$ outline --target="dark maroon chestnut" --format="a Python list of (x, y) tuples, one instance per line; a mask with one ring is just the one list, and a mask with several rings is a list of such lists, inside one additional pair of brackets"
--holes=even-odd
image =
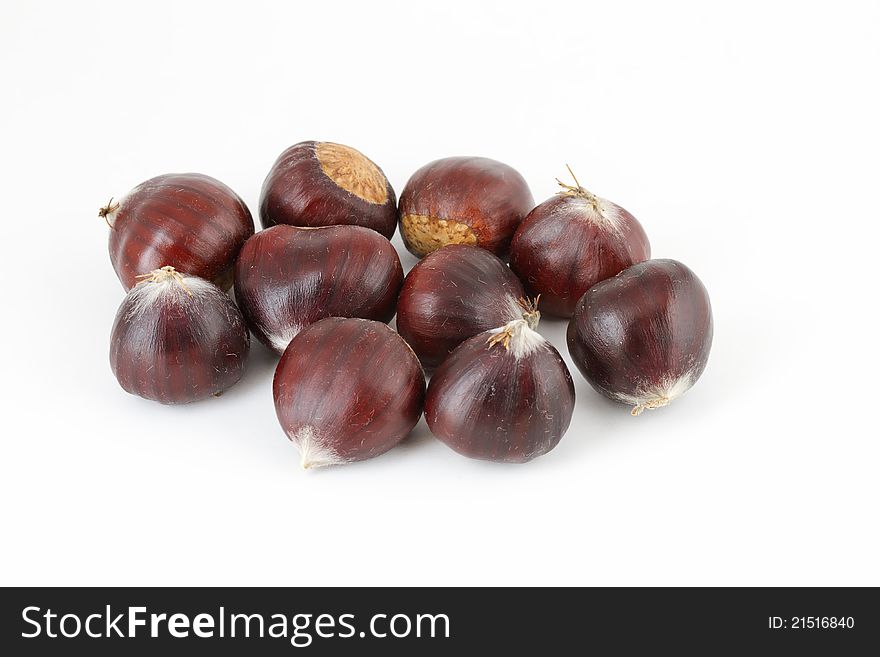
[(570, 317), (582, 295), (595, 284), (613, 276), (632, 265), (650, 258), (650, 243), (640, 223), (625, 209), (584, 189), (575, 179), (575, 187), (559, 182), (564, 191), (534, 208), (518, 227), (511, 244), (510, 265), (526, 286), (528, 294), (541, 294), (541, 310), (557, 316)]
[(675, 260), (650, 260), (633, 266), (591, 288), (580, 300), (568, 328), (567, 340), (570, 354), (583, 375), (597, 391), (614, 400), (632, 406), (632, 415), (664, 406), (691, 388), (705, 369), (712, 342), (713, 324), (710, 301), (705, 286), (690, 269)]
[(98, 212), (111, 228), (109, 242), (111, 262), (126, 291), (137, 284), (139, 275), (166, 266), (172, 266), (179, 271), (214, 282), (224, 290), (231, 286), (233, 264), (240, 248), (254, 232), (254, 224), (248, 208), (238, 195), (218, 180), (202, 174), (162, 174), (137, 186), (119, 201), (112, 200)]
[(427, 255), (411, 270), (404, 281), (397, 306), (397, 328), (401, 335), (410, 345), (426, 368), (433, 368), (440, 364), (460, 343), (476, 334), (505, 324), (523, 316), (523, 309), (517, 301), (525, 296), (521, 283), (505, 263), (488, 251), (474, 246), (462, 245), (451, 245)]
[(248, 326), (259, 340), (281, 355), (291, 339), (306, 326), (326, 317), (357, 317), (388, 322), (394, 316), (397, 297), (403, 281), (403, 272), (397, 253), (389, 241), (376, 232), (360, 226), (336, 226), (313, 228), (280, 225), (262, 231), (250, 238), (241, 250), (235, 268), (235, 295)]
[(187, 403), (219, 394), (237, 382), (244, 372), (249, 351), (250, 338), (240, 313), (226, 293), (209, 281), (177, 272), (172, 266), (165, 266), (139, 278), (141, 282), (128, 292), (117, 313), (111, 336), (110, 363), (113, 372), (122, 387), (129, 393), (167, 404)]
[(502, 462), (526, 462), (553, 449), (568, 429), (574, 408), (575, 392), (569, 371), (555, 348), (536, 331), (537, 310), (529, 318), (515, 320), (501, 327), (470, 338), (453, 351), (432, 376), (426, 397), (425, 414), (428, 425), (433, 434), (457, 452), (469, 457)]
[(510, 166), (491, 159), (479, 157), (451, 157), (430, 162), (414, 173), (407, 183), (400, 197), (399, 212), (401, 233), (407, 249), (419, 258), (449, 244), (470, 244), (484, 248), (501, 257), (508, 255), (511, 239), (518, 225), (534, 206), (534, 199), (524, 178)]
[(395, 231), (397, 217), (395, 193), (381, 169), (363, 154), (351, 147), (329, 142), (306, 141), (297, 144), (284, 151), (275, 162), (263, 185), (260, 203), (260, 218), (264, 228), (280, 224), (310, 227), (337, 225), (360, 225), (374, 230), (390, 239)]
[(275, 373), (273, 391), (278, 419), (287, 436), (299, 449), (304, 469), (368, 459), (386, 452), (405, 438), (421, 417), (425, 391), (425, 378), (416, 356), (402, 338), (385, 324), (369, 320), (333, 317), (309, 325), (293, 339), (281, 358)]

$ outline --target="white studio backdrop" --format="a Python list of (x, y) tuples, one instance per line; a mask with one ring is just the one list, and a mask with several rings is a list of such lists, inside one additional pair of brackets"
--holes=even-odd
[[(678, 585), (880, 585), (877, 470), (880, 451), (874, 415), (877, 367), (878, 103), (880, 6), (874, 2), (748, 2), (722, 7), (696, 2), (470, 2), (208, 3), (4, 2), (0, 8), (0, 157), (4, 195), (2, 437), (0, 459), (0, 583), (147, 585), (513, 584)], [(172, 171), (202, 171), (231, 185), (256, 213), (261, 182), (280, 150), (307, 138), (353, 145), (382, 166), (399, 195), (410, 173), (429, 160), (449, 155), (485, 155), (511, 164), (527, 178), (538, 202), (553, 194), (568, 162), (585, 186), (631, 210), (650, 235), (654, 255), (686, 262), (705, 282), (714, 305), (715, 345), (704, 377), (671, 407), (637, 417), (596, 395), (570, 363), (562, 321), (547, 319), (541, 328), (572, 368), (578, 398), (572, 426), (555, 451), (523, 467), (468, 461), (433, 439), (422, 421), (407, 443), (370, 462), (305, 474), (275, 418), (270, 388), (275, 358), (256, 342), (246, 378), (220, 398), (184, 407), (164, 407), (123, 393), (108, 368), (108, 336), (123, 291), (110, 266), (99, 206), (151, 176)], [(416, 262), (394, 238), (406, 270)]]

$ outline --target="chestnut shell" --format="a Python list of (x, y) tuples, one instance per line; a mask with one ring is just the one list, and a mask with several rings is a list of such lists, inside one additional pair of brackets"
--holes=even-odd
[[(305, 141), (294, 145), (284, 151), (276, 160), (263, 184), (260, 202), (260, 218), (264, 229), (279, 224), (309, 227), (340, 225), (358, 225), (375, 230), (389, 239), (393, 236), (397, 224), (396, 195), (382, 170), (370, 160), (354, 149), (329, 142)], [(321, 144), (349, 151), (352, 157), (360, 160), (362, 166), (368, 169), (367, 174), (384, 182), (385, 200), (367, 194), (361, 195), (346, 190), (325, 173), (318, 155)], [(351, 173), (351, 167), (347, 167), (345, 173)]]
[(422, 415), (426, 380), (417, 358), (400, 336), (386, 325), (375, 321), (349, 318), (328, 318), (312, 324), (293, 339), (278, 364), (273, 381), (273, 392), (278, 419), (289, 438), (300, 448), (304, 467), (330, 465), (370, 458), (391, 449), (408, 435)]
[(137, 277), (165, 266), (173, 266), (176, 270), (214, 282), (225, 290), (232, 285), (232, 268), (239, 249), (254, 232), (254, 224), (249, 210), (240, 197), (226, 185), (211, 177), (196, 173), (175, 173), (157, 176), (140, 184), (121, 200), (117, 209), (105, 212), (112, 227), (109, 237), (109, 250), (112, 264), (124, 288), (128, 290), (138, 283)]
[(568, 327), (567, 340), (571, 356), (583, 375), (597, 391), (614, 400), (634, 406), (633, 413), (662, 406), (689, 389), (702, 373), (707, 363), (713, 336), (713, 320), (708, 293), (699, 278), (686, 266), (674, 260), (656, 259), (634, 265), (613, 278), (601, 282), (589, 290), (579, 302)]
[[(412, 175), (401, 194), (399, 208), (401, 232), (406, 248), (416, 256), (421, 257), (448, 244), (471, 244), (484, 248), (501, 257), (508, 255), (511, 239), (518, 225), (534, 206), (534, 199), (524, 178), (513, 168), (503, 163), (484, 157), (450, 157), (434, 161), (422, 167)], [(420, 229), (417, 233), (407, 224), (417, 218)]]
[(397, 328), (401, 335), (410, 345), (426, 368), (437, 367), (461, 342), (478, 333), (497, 327), (522, 316), (522, 311), (516, 301), (524, 296), (524, 290), (518, 278), (502, 260), (484, 249), (466, 245), (450, 245), (428, 255), (417, 263), (404, 280), (397, 306)]
[(528, 356), (517, 357), (512, 349), (507, 349), (501, 344), (490, 345), (489, 340), (496, 332), (486, 331), (466, 340), (445, 360), (432, 376), (425, 400), (425, 415), (428, 426), (435, 436), (454, 450), (471, 458), (514, 463), (526, 462), (553, 449), (568, 429), (574, 409), (575, 391), (569, 371), (560, 355), (546, 339)]
[(614, 276), (631, 265), (650, 258), (650, 244), (641, 224), (626, 210), (608, 201), (594, 197), (604, 215), (597, 212), (590, 199), (578, 195), (560, 194), (535, 207), (519, 226), (512, 240), (510, 265), (525, 285), (528, 293), (533, 296), (540, 294), (540, 310), (560, 317), (570, 317), (582, 295), (598, 282)]
[(163, 284), (146, 281), (140, 283), (128, 293), (119, 308), (111, 333), (110, 365), (113, 372), (121, 386), (129, 393), (166, 404), (188, 403), (217, 395), (237, 382), (244, 373), (250, 345), (250, 338), (240, 313), (228, 295), (207, 280), (181, 275), (182, 285), (172, 280), (164, 291), (154, 287)]
[(360, 226), (336, 226), (313, 228), (279, 225), (259, 232), (247, 241), (237, 258), (235, 274), (235, 295), (249, 328), (260, 341), (280, 354), (295, 335), (306, 326), (325, 317), (357, 317), (388, 322), (394, 317), (397, 298), (403, 281), (403, 272), (397, 253), (389, 241), (374, 231)]

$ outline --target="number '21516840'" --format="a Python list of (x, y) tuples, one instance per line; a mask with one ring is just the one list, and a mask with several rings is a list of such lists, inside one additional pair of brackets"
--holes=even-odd
[(777, 616), (770, 616), (768, 619), (768, 629), (852, 629), (854, 626), (854, 617), (848, 616), (834, 617), (806, 616), (784, 618)]

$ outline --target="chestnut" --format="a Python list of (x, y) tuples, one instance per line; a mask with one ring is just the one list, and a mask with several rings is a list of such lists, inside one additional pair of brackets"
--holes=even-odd
[(691, 388), (705, 369), (712, 342), (713, 322), (710, 301), (705, 287), (691, 270), (677, 261), (656, 259), (633, 265), (616, 276), (594, 285), (579, 301), (568, 328), (567, 339), (570, 354), (583, 375), (597, 391), (612, 399), (632, 406), (632, 415), (664, 406)]
[(613, 276), (632, 265), (650, 258), (650, 244), (642, 226), (627, 210), (584, 189), (568, 168), (576, 185), (571, 186), (557, 180), (563, 189), (557, 195), (535, 207), (518, 227), (511, 244), (510, 266), (524, 283), (529, 294), (541, 294), (541, 311), (563, 317), (570, 317), (582, 295), (595, 284)]
[(321, 320), (307, 327), (293, 339), (280, 360), (274, 376), (273, 393), (278, 419), (287, 436), (299, 449), (304, 469), (364, 460), (385, 453), (406, 437), (421, 417), (425, 390), (425, 378), (416, 356), (402, 338), (385, 324), (370, 320), (334, 317)]
[(225, 290), (231, 286), (233, 264), (240, 248), (254, 232), (254, 224), (248, 207), (235, 192), (216, 179), (197, 173), (161, 175), (141, 183), (119, 201), (112, 200), (98, 212), (110, 226), (109, 247), (112, 264), (124, 288), (128, 290), (138, 283), (138, 276), (167, 265), (190, 275), (210, 280)]
[(535, 330), (538, 318), (536, 303), (529, 317), (512, 321), (499, 328), (478, 334), (462, 343), (440, 366), (432, 377), (426, 394), (425, 415), (428, 426), (434, 435), (457, 452), (473, 458), (514, 463), (526, 462), (553, 449), (568, 429), (574, 409), (575, 393), (570, 373), (556, 349)]
[(397, 306), (397, 328), (401, 335), (410, 345), (426, 368), (435, 368), (462, 342), (473, 335), (522, 317), (524, 311), (517, 301), (524, 296), (522, 284), (506, 264), (490, 252), (475, 246), (463, 245), (451, 245), (431, 253), (417, 263), (404, 280)]
[(407, 183), (401, 195), (399, 205), (400, 229), (406, 248), (416, 256), (422, 257), (444, 246), (452, 244), (470, 244), (484, 248), (501, 257), (506, 257), (512, 237), (518, 225), (534, 206), (534, 199), (524, 178), (510, 166), (491, 159), (480, 157), (449, 157), (431, 162), (414, 173)]
[(278, 157), (263, 184), (260, 202), (260, 217), (263, 228), (281, 224), (310, 227), (337, 225), (360, 225), (374, 230), (390, 239), (396, 228), (396, 196), (383, 171), (373, 162), (354, 148), (330, 142), (305, 141), (290, 147)]
[(241, 250), (235, 267), (235, 295), (248, 326), (258, 339), (281, 355), (292, 338), (307, 325), (329, 316), (357, 317), (388, 322), (394, 316), (397, 297), (403, 281), (403, 271), (397, 253), (389, 241), (376, 232), (360, 226), (336, 226), (313, 228), (278, 225), (260, 232), (249, 239)]
[(165, 266), (139, 277), (141, 281), (128, 292), (117, 313), (111, 335), (110, 362), (112, 371), (123, 389), (132, 394), (167, 404), (187, 403), (218, 395), (238, 381), (244, 373), (250, 345), (250, 338), (240, 313), (228, 295), (210, 281), (178, 272), (172, 266)]

